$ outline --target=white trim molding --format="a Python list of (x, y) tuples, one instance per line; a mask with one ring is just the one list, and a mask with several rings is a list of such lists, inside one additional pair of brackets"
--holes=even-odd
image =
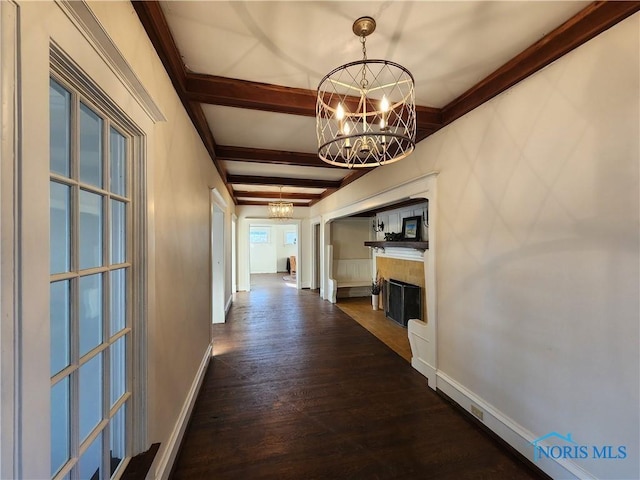
[(435, 367), (429, 364), (430, 351), (433, 347), (429, 338), (429, 331), (427, 323), (416, 319), (410, 319), (407, 326), (410, 345), (412, 354), (411, 363), (412, 367), (426, 377), (431, 388), (435, 389), (437, 371)]
[(233, 301), (233, 295), (230, 295), (225, 305), (225, 316), (227, 315), (232, 305)]
[(411, 248), (401, 248), (393, 247), (375, 248), (374, 246), (374, 258), (389, 258), (405, 260), (412, 261), (423, 262), (425, 258), (422, 251)]
[(83, 35), (127, 89), (131, 95), (154, 123), (167, 121), (160, 109), (135, 73), (133, 69), (122, 54), (98, 20), (87, 3), (82, 1), (57, 0), (57, 4)]
[(213, 346), (209, 344), (204, 354), (200, 365), (198, 369), (172, 432), (166, 445), (161, 446), (162, 455), (157, 455), (153, 464), (146, 478), (149, 480), (164, 480), (168, 479), (179, 450), (188, 423), (206, 372), (213, 353)]
[(226, 212), (227, 208), (227, 203), (224, 198), (216, 187), (209, 187), (211, 192), (211, 198), (212, 202), (218, 206), (223, 212)]
[(0, 257), (1, 261), (0, 280), (0, 312), (2, 320), (0, 324), (0, 389), (2, 401), (0, 403), (0, 478), (20, 478), (19, 465), (20, 452), (19, 435), (19, 379), (16, 368), (19, 363), (17, 335), (19, 331), (18, 318), (20, 301), (19, 296), (18, 261), (19, 257), (18, 194), (17, 179), (20, 155), (18, 137), (20, 128), (18, 102), (20, 86), (19, 81), (19, 9), (14, 1), (2, 1), (0, 5), (0, 193)]
[[(430, 172), (416, 178), (362, 199), (344, 207), (322, 215), (322, 221), (326, 222), (376, 208), (410, 198), (428, 198), (429, 192), (434, 192), (435, 186), (435, 180), (439, 172)], [(435, 224), (434, 219), (431, 215), (431, 210), (433, 206), (430, 198), (430, 223)], [(431, 229), (430, 236), (434, 233)]]

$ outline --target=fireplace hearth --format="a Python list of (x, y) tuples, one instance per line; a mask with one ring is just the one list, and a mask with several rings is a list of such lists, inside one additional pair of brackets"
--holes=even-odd
[(405, 327), (407, 326), (409, 319), (421, 319), (421, 288), (420, 286), (393, 279), (390, 279), (385, 282), (386, 299), (385, 306), (385, 313), (386, 317)]

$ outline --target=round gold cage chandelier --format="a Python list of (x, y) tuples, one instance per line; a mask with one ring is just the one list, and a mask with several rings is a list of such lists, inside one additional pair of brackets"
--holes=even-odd
[(415, 148), (416, 119), (414, 81), (412, 74), (403, 66), (387, 60), (368, 60), (366, 50), (366, 39), (376, 28), (375, 20), (370, 17), (361, 17), (353, 23), (353, 32), (361, 39), (363, 59), (340, 66), (325, 76), (317, 87), (316, 124), (319, 157), (329, 164), (350, 168), (373, 167), (392, 163), (409, 155)]
[(279, 201), (275, 202), (269, 202), (268, 207), (268, 215), (270, 219), (280, 219), (278, 220), (291, 219), (293, 216), (293, 203), (283, 201), (282, 196), (282, 187), (280, 187), (280, 197)]

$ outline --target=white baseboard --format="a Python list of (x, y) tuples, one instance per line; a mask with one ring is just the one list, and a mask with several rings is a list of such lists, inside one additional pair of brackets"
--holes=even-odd
[(428, 386), (434, 390), (436, 390), (437, 386), (437, 370), (432, 366), (422, 359), (418, 357), (412, 356), (411, 363), (412, 367), (426, 377), (428, 382)]
[(206, 350), (184, 403), (172, 432), (166, 444), (162, 450), (162, 454), (152, 467), (147, 475), (146, 480), (166, 480), (169, 476), (174, 463), (181, 443), (199, 391), (212, 354), (212, 344)]
[(231, 306), (233, 302), (233, 295), (230, 295), (226, 303), (225, 308), (225, 317), (226, 315), (231, 307)]
[[(482, 423), (526, 458), (532, 461), (533, 455), (533, 448), (531, 444), (538, 437), (511, 419), (487, 402), (441, 371), (437, 371), (437, 388), (471, 414), (471, 405), (478, 407), (483, 413)], [(536, 461), (535, 465), (551, 477), (560, 479), (580, 479), (589, 480), (595, 477), (575, 463), (565, 459), (557, 459), (544, 458)]]

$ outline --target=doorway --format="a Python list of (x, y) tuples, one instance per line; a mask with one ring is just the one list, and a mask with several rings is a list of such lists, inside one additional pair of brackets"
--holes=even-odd
[(232, 289), (231, 291), (233, 296), (237, 291), (237, 249), (236, 245), (237, 225), (237, 217), (233, 214), (232, 219), (231, 228), (232, 226), (231, 235), (231, 248), (232, 252), (231, 259), (232, 263), (231, 268)]
[(320, 253), (320, 224), (313, 224), (312, 239), (312, 265), (311, 280), (310, 289), (319, 291), (320, 287), (320, 274), (321, 270), (320, 265), (321, 260)]
[(292, 287), (300, 288), (300, 259), (299, 222), (291, 223), (283, 223), (266, 220), (261, 222), (251, 222), (249, 226), (249, 269), (250, 285), (254, 280), (253, 276), (260, 274), (277, 274)]

